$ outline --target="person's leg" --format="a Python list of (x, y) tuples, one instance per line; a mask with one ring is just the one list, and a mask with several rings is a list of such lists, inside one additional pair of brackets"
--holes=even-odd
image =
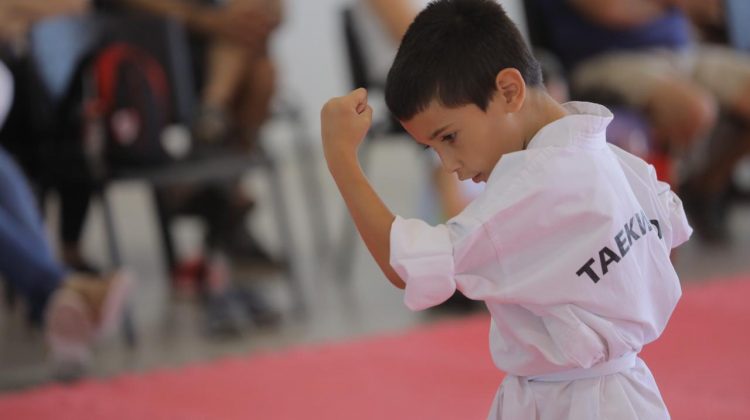
[(62, 257), (67, 265), (79, 271), (91, 272), (96, 271), (85, 260), (81, 251), (81, 238), (92, 194), (92, 187), (85, 182), (66, 181), (59, 184), (56, 187), (60, 197), (60, 235), (62, 243)]
[(210, 46), (206, 58), (206, 79), (202, 94), (202, 104), (209, 107), (228, 108), (244, 79), (248, 53), (241, 46), (219, 39), (214, 39)]
[(679, 153), (686, 151), (699, 140), (704, 140), (717, 121), (718, 107), (711, 94), (693, 82), (683, 79), (676, 78), (669, 80), (665, 80), (656, 85), (648, 99), (646, 107), (646, 112), (655, 132), (655, 138), (670, 150)]
[(0, 207), (4, 208), (8, 213), (27, 229), (31, 230), (36, 238), (43, 238), (45, 234), (42, 224), (42, 221), (36, 200), (33, 195), (27, 180), (22, 171), (13, 158), (0, 146)]
[(681, 152), (706, 135), (716, 122), (717, 107), (716, 102), (710, 92), (691, 80), (684, 62), (690, 58), (665, 51), (649, 51), (633, 53), (615, 53), (592, 60), (579, 66), (573, 74), (573, 85), (576, 92), (598, 90), (614, 94), (627, 105), (644, 111), (653, 127), (655, 138), (667, 149), (676, 152)]
[(17, 223), (16, 219), (10, 216), (4, 209), (0, 208), (0, 273), (12, 286), (16, 290), (23, 294), (28, 299), (31, 322), (38, 324), (42, 319), (42, 315), (47, 302), (52, 293), (59, 287), (66, 273), (63, 267), (50, 257), (50, 252), (46, 250), (47, 246), (34, 240), (34, 235), (27, 229)]
[(269, 56), (261, 56), (250, 62), (246, 63), (244, 81), (236, 107), (236, 118), (239, 123), (240, 132), (242, 136), (241, 141), (249, 142), (251, 147), (259, 129), (270, 117), (272, 100), (276, 90), (276, 68)]
[(0, 272), (13, 287), (29, 299), (32, 322), (39, 322), (47, 301), (52, 293), (57, 289), (66, 273), (65, 269), (55, 261), (52, 251), (47, 241), (40, 217), (33, 198), (19, 169), (8, 155), (0, 148)]
[(202, 72), (205, 76), (201, 88), (201, 110), (196, 127), (196, 134), (199, 140), (206, 142), (225, 141), (235, 127), (231, 118), (231, 108), (243, 83), (248, 52), (239, 45), (220, 38), (215, 37), (206, 40)]
[(432, 179), (437, 193), (443, 220), (447, 220), (459, 214), (465, 208), (469, 200), (463, 194), (461, 188), (461, 184), (455, 174), (449, 173), (441, 166), (437, 166), (433, 168)]
[(717, 194), (723, 193), (727, 188), (734, 170), (737, 163), (750, 152), (750, 56), (722, 46), (704, 46), (698, 51), (694, 74), (695, 80), (714, 94), (721, 105), (729, 115), (737, 120), (740, 129), (738, 135), (730, 141), (725, 141), (718, 147), (712, 149), (702, 177), (696, 186), (708, 193)]

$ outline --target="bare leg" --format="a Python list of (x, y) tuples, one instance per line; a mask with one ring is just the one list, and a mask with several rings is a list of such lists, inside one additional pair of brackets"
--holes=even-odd
[(687, 81), (673, 79), (659, 84), (653, 93), (647, 104), (647, 112), (652, 123), (657, 137), (667, 149), (679, 153), (691, 146), (696, 141), (706, 136), (715, 124), (717, 117), (717, 104), (711, 95), (699, 86)]
[(729, 131), (725, 129), (715, 132), (703, 166), (684, 183), (681, 193), (692, 224), (703, 238), (712, 241), (723, 241), (727, 239), (729, 234), (726, 226), (725, 215), (726, 206), (723, 200), (735, 168), (740, 159), (750, 153), (750, 101), (745, 95), (750, 94), (750, 86), (748, 86), (739, 97), (736, 103), (729, 106), (728, 112), (739, 119), (739, 124), (730, 124)]
[(260, 126), (269, 118), (271, 102), (276, 89), (276, 68), (269, 57), (265, 56), (258, 58), (246, 66), (245, 82), (236, 109), (237, 113), (236, 117), (244, 140), (252, 142)]
[(433, 174), (433, 181), (437, 191), (443, 217), (449, 219), (455, 216), (461, 212), (467, 204), (467, 200), (463, 195), (460, 188), (460, 183), (455, 175), (448, 173), (441, 167), (435, 167)]
[(248, 60), (248, 53), (238, 45), (221, 40), (215, 40), (211, 46), (207, 58), (207, 81), (203, 91), (202, 99), (204, 106), (227, 109), (235, 96), (246, 75), (246, 67)]

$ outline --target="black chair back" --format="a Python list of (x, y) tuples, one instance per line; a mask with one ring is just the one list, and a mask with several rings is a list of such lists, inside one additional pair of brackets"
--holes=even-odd
[(358, 35), (352, 7), (345, 7), (342, 11), (342, 19), (347, 56), (352, 84), (352, 88), (356, 88), (363, 87), (367, 89), (371, 88), (371, 81), (368, 72), (368, 64), (364, 54), (362, 44)]

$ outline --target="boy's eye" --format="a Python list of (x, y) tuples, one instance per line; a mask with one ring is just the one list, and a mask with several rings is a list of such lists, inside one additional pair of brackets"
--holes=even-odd
[(443, 136), (442, 136), (441, 140), (444, 142), (452, 143), (456, 138), (456, 134), (458, 134), (454, 132), (454, 133), (447, 134)]

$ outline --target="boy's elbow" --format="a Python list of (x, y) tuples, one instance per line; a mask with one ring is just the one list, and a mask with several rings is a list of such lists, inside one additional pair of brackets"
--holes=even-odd
[(403, 290), (406, 286), (406, 284), (402, 278), (394, 271), (390, 269), (390, 272), (385, 272), (386, 276), (391, 283), (396, 287)]

